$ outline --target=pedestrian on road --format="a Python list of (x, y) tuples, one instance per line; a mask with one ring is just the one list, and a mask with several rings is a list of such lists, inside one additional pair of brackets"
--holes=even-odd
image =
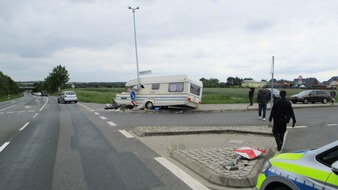
[(255, 88), (254, 87), (250, 87), (249, 90), (249, 96), (250, 106), (253, 106), (253, 100)]
[(280, 151), (283, 145), (284, 137), (287, 127), (287, 122), (288, 124), (290, 120), (292, 117), (293, 122), (292, 127), (294, 127), (296, 122), (296, 120), (294, 112), (292, 106), (290, 102), (286, 97), (286, 91), (281, 89), (280, 94), (280, 99), (275, 102), (272, 107), (269, 119), (270, 123), (272, 120), (274, 121), (272, 130), (277, 146), (277, 150)]
[[(267, 104), (270, 98), (270, 93), (266, 89), (264, 86), (262, 89), (258, 91), (257, 100), (259, 108), (258, 111), (259, 119), (263, 119), (265, 121), (266, 116), (266, 112)], [(263, 111), (263, 115), (262, 113)]]

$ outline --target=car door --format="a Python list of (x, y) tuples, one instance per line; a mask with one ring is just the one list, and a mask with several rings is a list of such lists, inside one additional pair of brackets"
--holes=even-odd
[(327, 190), (338, 189), (338, 176), (334, 173), (332, 172), (328, 178), (326, 182), (325, 188), (323, 189)]

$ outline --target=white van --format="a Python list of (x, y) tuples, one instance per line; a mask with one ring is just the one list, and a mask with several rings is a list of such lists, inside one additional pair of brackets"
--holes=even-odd
[(137, 105), (144, 106), (149, 109), (151, 109), (155, 106), (156, 107), (167, 106), (197, 108), (201, 104), (202, 94), (203, 85), (201, 81), (194, 80), (185, 75), (177, 75), (173, 76), (152, 77), (144, 78), (140, 78), (140, 87), (138, 87), (138, 80), (136, 79), (128, 81), (125, 86), (125, 92), (116, 95), (115, 100), (115, 104), (124, 106), (131, 105)]

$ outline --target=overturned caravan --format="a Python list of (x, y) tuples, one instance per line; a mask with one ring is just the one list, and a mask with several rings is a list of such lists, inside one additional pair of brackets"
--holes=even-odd
[(185, 75), (177, 75), (173, 76), (166, 76), (156, 77), (140, 78), (140, 82), (136, 79), (128, 81), (125, 86), (125, 91), (116, 95), (114, 99), (115, 103), (120, 106), (127, 106), (131, 105), (138, 106), (143, 106), (148, 109), (151, 109), (155, 107), (182, 107), (197, 108), (201, 104), (202, 94), (203, 85), (201, 81), (194, 80)]

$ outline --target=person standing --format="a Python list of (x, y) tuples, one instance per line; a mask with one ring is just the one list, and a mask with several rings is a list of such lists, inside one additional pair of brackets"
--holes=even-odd
[(250, 87), (249, 90), (249, 96), (250, 106), (253, 106), (253, 100), (255, 88), (254, 87)]
[(270, 98), (270, 94), (266, 89), (264, 86), (262, 89), (258, 91), (257, 98), (258, 105), (259, 107), (258, 111), (259, 119), (263, 119), (265, 122), (267, 104)]
[(294, 112), (292, 106), (290, 102), (286, 97), (286, 91), (281, 89), (280, 94), (280, 99), (275, 102), (271, 110), (269, 121), (271, 122), (273, 118), (273, 122), (274, 121), (272, 130), (277, 146), (277, 150), (280, 151), (283, 145), (284, 137), (287, 127), (287, 122), (288, 124), (290, 120), (292, 117), (293, 122), (292, 127), (294, 127), (296, 122), (296, 120)]

